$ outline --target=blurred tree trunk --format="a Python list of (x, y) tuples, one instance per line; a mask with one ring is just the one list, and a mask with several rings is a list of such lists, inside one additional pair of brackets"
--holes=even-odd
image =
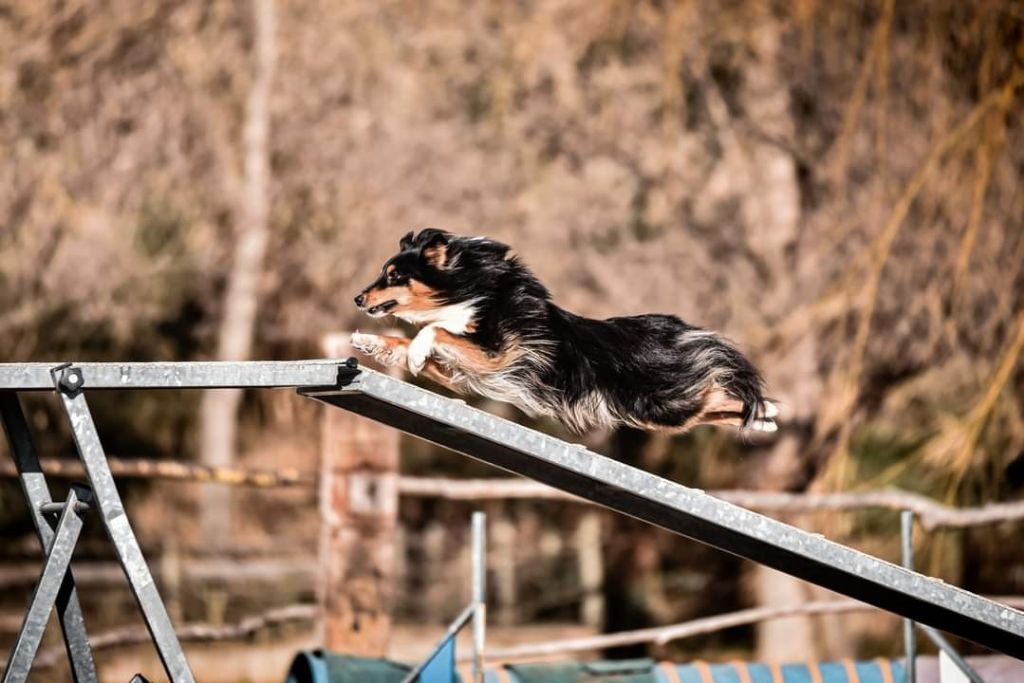
[[(804, 244), (800, 235), (801, 205), (796, 163), (790, 152), (775, 141), (794, 139), (794, 125), (788, 87), (779, 63), (783, 26), (766, 11), (750, 39), (756, 55), (745, 67), (743, 84), (738, 94), (748, 121), (756, 122), (754, 131), (734, 128), (726, 138), (722, 172), (739, 181), (741, 187), (732, 186), (743, 198), (743, 216), (749, 242), (763, 257), (767, 275), (760, 303), (761, 313), (773, 318), (797, 305), (803, 295), (796, 248)], [(761, 358), (772, 397), (780, 401), (783, 410), (782, 431), (750, 484), (762, 490), (788, 490), (802, 485), (806, 439), (802, 426), (812, 418), (822, 392), (816, 369), (816, 341), (808, 335), (793, 342), (773, 359)], [(802, 660), (814, 654), (816, 647), (815, 629), (809, 618), (800, 617), (766, 622), (757, 627), (757, 657), (777, 661)], [(779, 606), (805, 602), (811, 597), (806, 583), (787, 575), (755, 565), (749, 580), (757, 606)], [(720, 119), (727, 116), (722, 105)]]
[[(268, 241), (270, 95), (276, 57), (275, 36), (276, 24), (274, 0), (252, 0), (254, 36), (254, 72), (244, 121), (244, 186), (236, 204), (235, 249), (218, 332), (217, 358), (221, 360), (246, 360), (252, 349), (263, 264)], [(236, 447), (238, 411), (242, 396), (241, 389), (204, 392), (200, 414), (200, 460), (207, 466), (225, 466), (231, 464)], [(222, 540), (230, 529), (230, 488), (207, 486), (203, 493), (202, 508), (202, 527), (206, 541)]]

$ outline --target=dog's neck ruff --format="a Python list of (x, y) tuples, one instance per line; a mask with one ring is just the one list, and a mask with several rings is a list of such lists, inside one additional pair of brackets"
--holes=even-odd
[(425, 311), (405, 311), (394, 314), (406, 322), (418, 325), (430, 325), (444, 329), (456, 335), (463, 335), (470, 331), (477, 313), (477, 299), (448, 305)]

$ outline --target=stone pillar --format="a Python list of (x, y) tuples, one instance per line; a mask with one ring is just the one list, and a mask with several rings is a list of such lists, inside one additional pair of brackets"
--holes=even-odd
[[(333, 407), (324, 407), (321, 438), (321, 470), (320, 493), (321, 527), (319, 592), (321, 641), (324, 648), (364, 656), (385, 656), (388, 648), (396, 562), (395, 556), (398, 500), (397, 482), (399, 445), (399, 433), (393, 429)], [(326, 357), (347, 357), (353, 355), (347, 332), (324, 336), (322, 346)]]

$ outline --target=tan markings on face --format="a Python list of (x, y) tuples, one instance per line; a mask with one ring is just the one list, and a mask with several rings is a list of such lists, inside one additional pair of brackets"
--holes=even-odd
[(439, 269), (443, 269), (447, 260), (447, 245), (443, 244), (438, 244), (426, 248), (423, 252), (423, 256), (428, 263), (434, 267)]
[(451, 333), (443, 328), (438, 328), (435, 334), (435, 348), (439, 349), (445, 357), (456, 363), (459, 369), (475, 374), (482, 375), (493, 374), (509, 366), (522, 355), (518, 343), (511, 343), (508, 348), (497, 354), (490, 354), (468, 339)]
[(402, 290), (405, 298), (392, 297), (399, 303), (391, 312), (418, 311), (427, 311), (438, 307), (436, 291), (419, 281), (410, 279), (406, 286), (388, 288), (394, 290)]
[(365, 295), (365, 306), (368, 308), (394, 300), (400, 305), (407, 304), (411, 299), (411, 293), (409, 287), (405, 286), (390, 286), (388, 287), (370, 289)]

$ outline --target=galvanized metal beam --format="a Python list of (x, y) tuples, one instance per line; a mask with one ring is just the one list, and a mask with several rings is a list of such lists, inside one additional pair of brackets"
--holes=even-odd
[[(187, 362), (75, 363), (74, 367), (81, 371), (84, 389), (92, 389), (255, 388), (329, 386), (336, 384), (339, 370), (346, 364), (338, 360), (307, 360), (305, 361)], [(59, 363), (0, 363), (0, 390), (29, 391), (53, 391), (53, 383), (49, 371)]]
[(799, 529), (587, 450), (581, 445), (568, 443), (373, 371), (362, 369), (341, 374), (341, 387), (334, 389), (299, 389), (302, 394), (367, 417), (509, 471), (542, 482), (626, 514), (902, 616), (906, 617), (1024, 660), (1024, 613)]

